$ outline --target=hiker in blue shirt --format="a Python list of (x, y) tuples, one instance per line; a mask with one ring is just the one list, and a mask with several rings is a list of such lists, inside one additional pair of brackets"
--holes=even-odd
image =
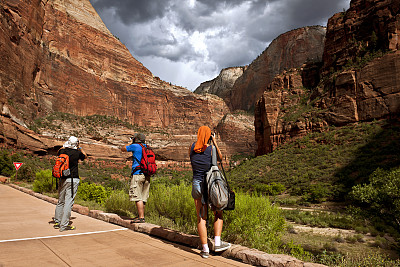
[(131, 139), (132, 143), (125, 146), (121, 147), (121, 151), (126, 152), (132, 152), (132, 166), (130, 187), (129, 191), (130, 201), (134, 201), (136, 205), (138, 213), (138, 217), (134, 218), (130, 223), (144, 223), (145, 221), (144, 212), (145, 214), (145, 205), (149, 196), (150, 182), (150, 176), (145, 176), (142, 172), (138, 167), (142, 156), (142, 148), (140, 144), (145, 144), (145, 135), (141, 133), (136, 133)]

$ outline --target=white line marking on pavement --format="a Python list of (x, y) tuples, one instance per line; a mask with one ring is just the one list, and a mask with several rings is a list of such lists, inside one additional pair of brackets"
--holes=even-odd
[(0, 243), (10, 242), (19, 241), (33, 240), (42, 239), (56, 238), (61, 237), (74, 236), (85, 235), (101, 233), (112, 232), (116, 231), (129, 230), (128, 228), (123, 228), (121, 229), (117, 229), (101, 231), (90, 232), (82, 233), (71, 234), (63, 235), (52, 236), (38, 237), (28, 238), (16, 239), (4, 240), (0, 240)]

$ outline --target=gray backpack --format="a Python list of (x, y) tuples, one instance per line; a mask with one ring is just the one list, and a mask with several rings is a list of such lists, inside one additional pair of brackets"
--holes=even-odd
[(212, 146), (212, 165), (210, 169), (207, 173), (206, 180), (207, 195), (207, 199), (208, 203), (212, 205), (216, 210), (222, 210), (227, 207), (229, 200), (229, 188), (227, 182), (225, 178), (219, 169), (217, 165), (217, 161), (216, 150), (215, 146)]

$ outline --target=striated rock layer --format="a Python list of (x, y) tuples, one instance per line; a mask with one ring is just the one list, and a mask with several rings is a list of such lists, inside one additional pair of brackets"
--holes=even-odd
[(323, 85), (323, 92), (319, 106), (327, 111), (322, 114), (324, 119), (331, 124), (342, 125), (347, 123), (374, 119), (378, 119), (397, 114), (400, 110), (400, 42), (399, 38), (400, 28), (400, 2), (393, 0), (353, 0), (347, 12), (337, 14), (330, 19), (328, 23), (327, 38), (324, 53), (324, 62), (323, 73), (327, 80)]
[[(257, 103), (255, 114), (256, 138), (258, 146), (257, 153), (259, 155), (271, 152), (277, 146), (292, 138), (296, 138), (310, 132), (323, 130), (326, 125), (344, 125), (350, 123), (390, 117), (398, 117), (400, 110), (400, 56), (398, 35), (400, 31), (400, 2), (388, 0), (352, 0), (349, 10), (333, 16), (328, 22), (325, 46), (323, 57), (321, 82), (303, 102), (295, 94), (305, 94), (296, 92), (290, 88), (314, 87), (318, 80), (318, 64), (304, 66), (301, 75), (285, 73), (281, 76), (277, 76)], [(286, 115), (292, 112), (292, 116)]]
[(313, 26), (296, 29), (283, 34), (276, 38), (262, 54), (250, 64), (242, 76), (237, 79), (233, 87), (229, 101), (229, 106), (231, 110), (235, 110), (240, 109), (245, 110), (249, 110), (253, 109), (256, 102), (261, 96), (269, 84), (271, 83), (275, 76), (281, 73), (286, 69), (301, 67), (305, 62), (319, 62), (322, 58), (325, 35), (326, 28), (320, 26)]
[(182, 159), (187, 157), (186, 152), (187, 139), (182, 145), (181, 138), (174, 135), (189, 135), (191, 140), (199, 126), (207, 125), (214, 129), (229, 111), (222, 99), (212, 97), (200, 96), (178, 86), (172, 86), (156, 77), (129, 53), (126, 47), (109, 32), (88, 0), (1, 0), (0, 11), (0, 110), (7, 110), (2, 114), (19, 121), (21, 125), (28, 124), (36, 118), (56, 111), (75, 114), (81, 116), (97, 114), (114, 116), (136, 125), (144, 127), (162, 129), (169, 134), (168, 139), (176, 145), (170, 148), (168, 144), (159, 148), (166, 158), (170, 157)]
[(312, 110), (308, 108), (305, 102), (309, 95), (308, 89), (304, 89), (302, 75), (304, 71), (296, 69), (291, 69), (275, 77), (273, 81), (268, 87), (256, 104), (255, 115), (255, 127), (257, 146), (256, 155), (263, 155), (271, 152), (281, 144), (291, 139), (301, 137), (312, 131), (322, 131), (327, 122), (315, 120)]

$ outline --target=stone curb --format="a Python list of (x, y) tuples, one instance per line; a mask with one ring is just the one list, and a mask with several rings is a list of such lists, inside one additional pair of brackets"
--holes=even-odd
[[(130, 224), (130, 220), (124, 220), (119, 215), (111, 213), (106, 213), (100, 210), (90, 210), (86, 207), (80, 205), (74, 204), (72, 210), (75, 212), (100, 220), (111, 223), (139, 232), (154, 236), (176, 243), (182, 244), (194, 248), (198, 248), (199, 244), (198, 236), (186, 234), (149, 223)], [(233, 244), (230, 248), (221, 254), (223, 257), (235, 259), (251, 265), (260, 266), (266, 266), (270, 267), (274, 266), (285, 267), (326, 267), (326, 265), (304, 262), (290, 256), (282, 254), (270, 254), (254, 249), (250, 249), (243, 246)], [(18, 190), (53, 204), (56, 205), (58, 201), (56, 198), (49, 197), (33, 191), (29, 189), (12, 184), (7, 184), (11, 187)]]

